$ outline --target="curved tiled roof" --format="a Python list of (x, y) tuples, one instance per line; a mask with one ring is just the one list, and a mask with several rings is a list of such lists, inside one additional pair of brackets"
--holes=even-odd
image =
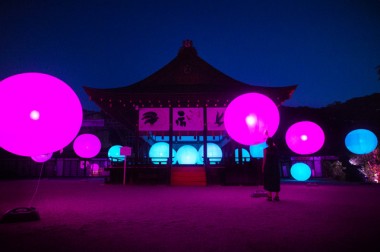
[(106, 96), (114, 94), (118, 96), (121, 94), (129, 94), (134, 93), (145, 94), (149, 93), (166, 95), (175, 94), (201, 94), (224, 93), (235, 93), (258, 92), (270, 96), (275, 102), (280, 103), (290, 98), (291, 94), (295, 91), (297, 85), (278, 87), (267, 87), (250, 85), (234, 79), (228, 76), (215, 68), (199, 57), (194, 47), (185, 44), (179, 51), (177, 56), (166, 65), (156, 72), (144, 79), (135, 83), (124, 87), (107, 89), (98, 89), (87, 87), (84, 88), (88, 95), (93, 96), (105, 95)]

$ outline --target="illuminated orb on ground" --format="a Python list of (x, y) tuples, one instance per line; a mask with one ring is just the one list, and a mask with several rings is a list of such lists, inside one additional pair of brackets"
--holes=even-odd
[(123, 162), (125, 158), (125, 156), (124, 155), (120, 155), (120, 150), (122, 146), (120, 145), (114, 145), (113, 147), (112, 145), (108, 151), (108, 158), (113, 162)]
[[(249, 162), (251, 158), (250, 154), (247, 149), (242, 148), (242, 162)], [(237, 149), (236, 148), (234, 152), (235, 158), (235, 162), (238, 163), (239, 161), (239, 150)]]
[(14, 154), (22, 156), (34, 156), (57, 151), (62, 149), (72, 142), (78, 133), (81, 127), (83, 117), (82, 112), (82, 107), (79, 99), (75, 93), (68, 85), (58, 78), (46, 74), (38, 73), (22, 73), (6, 78), (0, 82), (0, 112), (2, 121), (7, 123), (0, 123), (0, 139), (2, 148)]
[(251, 145), (249, 149), (250, 153), (253, 158), (263, 158), (264, 154), (264, 150), (267, 146), (266, 142), (264, 142), (259, 144), (253, 145)]
[[(152, 160), (153, 164), (166, 164), (168, 163), (169, 153), (169, 143), (165, 142), (157, 142), (150, 147), (149, 152), (149, 157)], [(175, 159), (176, 155), (176, 152), (173, 148), (172, 150), (172, 161), (173, 165), (176, 161)]]
[(290, 171), (291, 175), (295, 180), (300, 181), (304, 181), (308, 180), (311, 176), (311, 170), (309, 166), (307, 164), (303, 163), (296, 163), (292, 165)]
[[(207, 143), (207, 157), (209, 158), (210, 164), (215, 164), (221, 161), (223, 154), (221, 149), (217, 144), (213, 143)], [(203, 165), (204, 161), (204, 147), (205, 146), (201, 145), (198, 151), (200, 159), (200, 161)]]
[(73, 147), (75, 152), (79, 157), (86, 158), (90, 158), (94, 157), (100, 152), (101, 148), (101, 143), (98, 137), (92, 134), (80, 134), (74, 141)]
[(48, 161), (52, 156), (52, 153), (47, 153), (49, 154), (44, 154), (36, 155), (31, 157), (33, 161), (41, 163)]
[(345, 138), (345, 145), (349, 151), (355, 154), (367, 154), (371, 152), (376, 148), (378, 144), (378, 140), (376, 136), (372, 131), (365, 129), (357, 129), (348, 133)]
[(227, 133), (232, 139), (239, 143), (246, 145), (254, 145), (263, 142), (269, 136), (273, 136), (278, 129), (280, 118), (277, 106), (272, 100), (263, 94), (255, 93), (248, 93), (239, 96), (233, 100), (231, 102), (226, 108), (224, 116), (224, 122)]
[(325, 140), (325, 136), (323, 131), (321, 127), (315, 123), (310, 121), (302, 121), (294, 124), (289, 127), (286, 133), (285, 139), (288, 146), (292, 151), (298, 154), (311, 154), (317, 152), (323, 145)]
[(194, 146), (190, 145), (182, 145), (177, 151), (177, 158), (178, 164), (196, 164), (198, 160), (198, 152), (196, 148)]

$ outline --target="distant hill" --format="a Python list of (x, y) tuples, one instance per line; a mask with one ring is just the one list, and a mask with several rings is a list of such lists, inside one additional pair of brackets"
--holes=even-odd
[[(298, 107), (280, 107), (281, 119), (279, 129), (276, 135), (281, 138), (285, 137), (286, 131), (293, 123), (305, 120), (313, 121), (321, 126), (325, 133), (326, 138), (324, 147), (320, 150), (319, 154), (334, 155), (346, 155), (347, 150), (346, 149), (344, 143), (345, 136), (352, 130), (360, 128), (364, 128), (370, 130), (380, 138), (380, 93), (374, 93), (374, 94), (362, 97), (353, 98), (342, 103), (340, 102), (335, 103), (322, 108)], [(287, 148), (284, 144), (283, 148)]]

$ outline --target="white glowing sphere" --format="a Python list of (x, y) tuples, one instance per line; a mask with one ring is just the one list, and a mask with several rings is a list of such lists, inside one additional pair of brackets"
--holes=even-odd
[(193, 146), (189, 145), (182, 145), (177, 151), (177, 158), (178, 164), (196, 164), (198, 159), (198, 153), (197, 149)]
[[(217, 144), (213, 143), (207, 143), (207, 157), (209, 158), (210, 164), (215, 164), (221, 161), (223, 154), (221, 149)], [(203, 165), (204, 161), (204, 147), (205, 146), (201, 145), (198, 151), (200, 159), (200, 161)]]
[[(157, 142), (150, 147), (149, 152), (149, 156), (154, 164), (167, 164), (169, 156), (169, 143), (165, 142)], [(172, 150), (172, 163), (175, 164), (176, 160), (176, 152), (173, 148)]]

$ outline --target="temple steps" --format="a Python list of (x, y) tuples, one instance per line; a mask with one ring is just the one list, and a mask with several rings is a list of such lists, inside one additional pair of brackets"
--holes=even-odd
[(171, 185), (176, 186), (205, 186), (207, 185), (206, 174), (205, 168), (202, 166), (198, 166), (194, 167), (176, 167), (171, 169)]

